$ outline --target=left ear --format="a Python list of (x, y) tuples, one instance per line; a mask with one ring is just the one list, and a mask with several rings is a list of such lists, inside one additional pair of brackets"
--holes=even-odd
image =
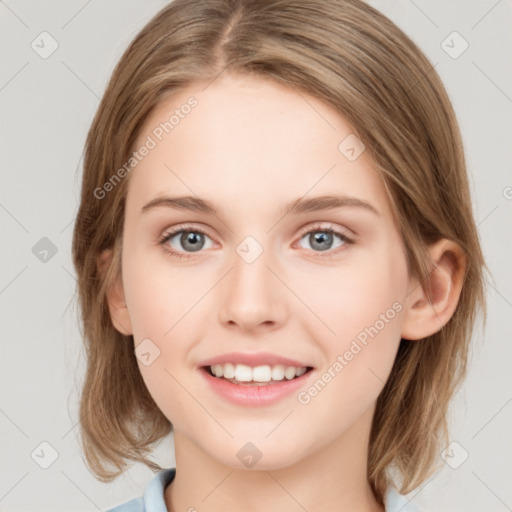
[(424, 338), (437, 332), (450, 320), (457, 306), (462, 288), (466, 266), (466, 260), (463, 250), (456, 242), (446, 239), (442, 239), (430, 246), (429, 251), (432, 261), (432, 268), (424, 288), (415, 280), (411, 282), (402, 328), (401, 338), (415, 340)]

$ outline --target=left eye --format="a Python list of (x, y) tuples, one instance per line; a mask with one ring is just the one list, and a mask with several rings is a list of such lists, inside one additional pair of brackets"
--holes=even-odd
[[(317, 229), (308, 232), (300, 238), (301, 240), (305, 240), (309, 243), (311, 248), (317, 252), (325, 251), (351, 243), (350, 239), (341, 233), (329, 228), (322, 229)], [(341, 241), (336, 247), (332, 247), (333, 242), (336, 237)]]

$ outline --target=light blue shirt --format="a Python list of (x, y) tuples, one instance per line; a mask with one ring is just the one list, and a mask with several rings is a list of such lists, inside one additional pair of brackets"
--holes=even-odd
[[(164, 500), (164, 491), (167, 485), (171, 483), (175, 475), (175, 468), (162, 470), (153, 477), (146, 486), (143, 496), (134, 498), (105, 512), (168, 512)], [(399, 494), (395, 488), (389, 487), (385, 497), (385, 508), (386, 512), (419, 512), (416, 506), (411, 503), (405, 496)]]

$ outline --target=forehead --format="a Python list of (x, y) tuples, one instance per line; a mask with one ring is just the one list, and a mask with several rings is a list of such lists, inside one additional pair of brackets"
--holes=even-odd
[(297, 90), (270, 80), (244, 76), (223, 75), (209, 84), (195, 84), (162, 102), (147, 119), (134, 146), (140, 147), (151, 138), (154, 146), (132, 172), (129, 190), (129, 202), (141, 207), (156, 196), (165, 194), (196, 195), (226, 204), (243, 194), (247, 206), (273, 204), (277, 211), (283, 203), (306, 194), (319, 195), (337, 193), (355, 195), (379, 205), (381, 210), (390, 210), (380, 174), (374, 170), (372, 162), (365, 150), (354, 159), (363, 147), (348, 122), (339, 112), (320, 100)]

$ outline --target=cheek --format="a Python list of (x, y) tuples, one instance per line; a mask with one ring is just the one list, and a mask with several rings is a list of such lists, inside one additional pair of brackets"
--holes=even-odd
[(141, 254), (140, 258), (134, 257), (126, 264), (125, 291), (130, 309), (130, 316), (136, 340), (152, 336), (163, 341), (167, 340), (183, 320), (186, 324), (187, 316), (193, 309), (207, 289), (205, 285), (209, 282), (207, 276), (202, 276), (197, 272), (180, 269), (167, 260), (165, 255), (159, 255), (154, 258), (145, 257)]
[(359, 336), (363, 342), (369, 328), (375, 334), (375, 326), (382, 338), (395, 338), (400, 335), (401, 312), (408, 283), (406, 264), (400, 252), (384, 245), (383, 250), (354, 253), (354, 257), (350, 259), (350, 264), (314, 273), (300, 278), (302, 294), (306, 297), (308, 304), (326, 326), (320, 330), (323, 340), (333, 340), (326, 343), (338, 349)]
[[(404, 299), (407, 292), (408, 278), (405, 260), (397, 242), (394, 248), (391, 241), (382, 246), (382, 250), (365, 253), (359, 252), (360, 257), (351, 260), (351, 265), (338, 268), (323, 276), (311, 297), (312, 310), (317, 311), (326, 327), (316, 330), (315, 338), (323, 353), (323, 366), (319, 376), (328, 382), (325, 395), (326, 403), (332, 400), (342, 408), (344, 402), (367, 404), (376, 399), (392, 368), (400, 341)], [(309, 320), (308, 330), (314, 333)], [(321, 382), (317, 387), (324, 389)]]
[(193, 272), (186, 272), (181, 269), (174, 269), (162, 258), (150, 265), (145, 261), (133, 257), (125, 266), (126, 272), (124, 279), (126, 299), (129, 305), (135, 346), (147, 347), (151, 355), (151, 364), (143, 364), (144, 358), (138, 358), (138, 366), (145, 384), (157, 405), (166, 417), (179, 429), (182, 418), (187, 418), (191, 411), (196, 414), (201, 414), (191, 396), (195, 396), (201, 391), (194, 388), (194, 384), (186, 381), (191, 377), (187, 374), (191, 369), (188, 354), (198, 336), (194, 331), (200, 323), (199, 319), (205, 316), (205, 307), (212, 307), (212, 303), (200, 299), (211, 286), (212, 276), (201, 276)]
[(322, 420), (325, 436), (337, 436), (342, 431), (346, 430), (367, 412), (376, 401), (386, 382), (392, 369), (400, 341), (402, 307), (399, 301), (391, 302), (391, 295), (377, 294), (375, 298), (363, 294), (347, 302), (344, 311), (334, 310), (330, 321), (337, 335), (326, 334), (315, 339), (323, 353), (322, 366), (318, 368), (316, 378), (296, 396), (304, 410)]

